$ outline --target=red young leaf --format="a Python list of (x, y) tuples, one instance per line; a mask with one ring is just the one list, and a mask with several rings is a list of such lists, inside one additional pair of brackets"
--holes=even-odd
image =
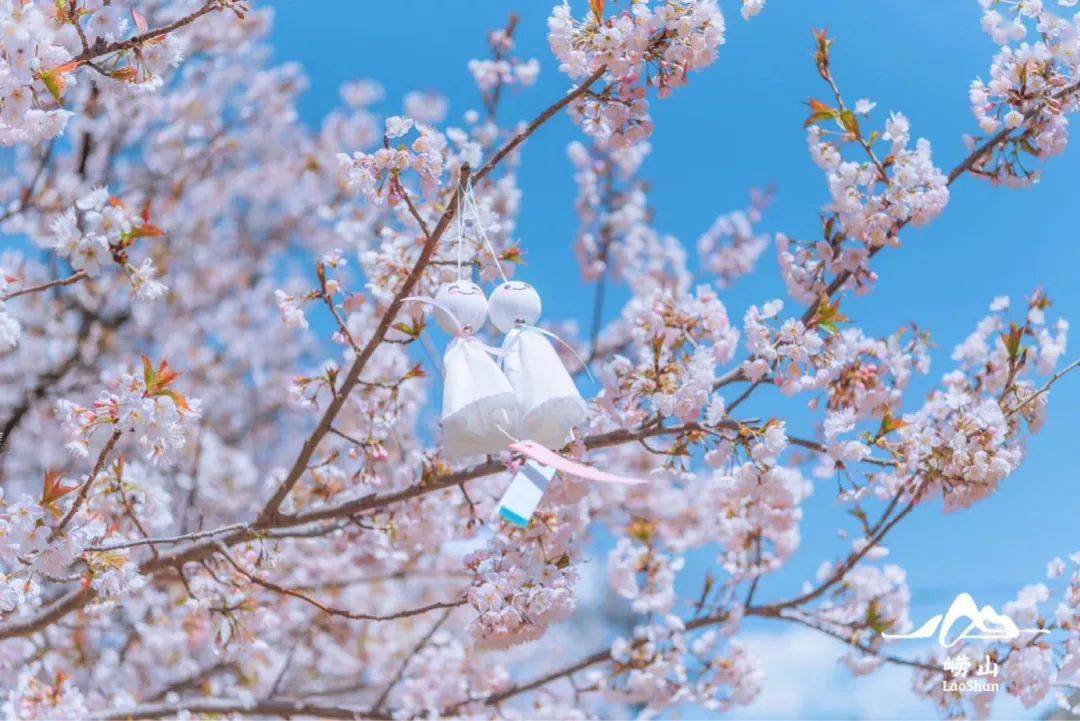
[(68, 486), (63, 484), (63, 474), (58, 471), (47, 471), (45, 474), (40, 504), (44, 508), (59, 516), (58, 510), (54, 504), (60, 499), (78, 488), (77, 484)]

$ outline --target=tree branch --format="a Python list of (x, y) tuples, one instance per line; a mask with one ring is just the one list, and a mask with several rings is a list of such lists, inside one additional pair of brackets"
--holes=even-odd
[(115, 446), (121, 435), (121, 431), (116, 428), (99, 455), (89, 476), (79, 489), (78, 494), (68, 512), (62, 519), (58, 526), (54, 528), (48, 537), (47, 542), (50, 543), (60, 535), (73, 518), (83, 504), (94, 481), (103, 469), (109, 454)]
[(89, 717), (98, 721), (123, 721), (129, 719), (151, 719), (176, 716), (180, 713), (221, 715), (242, 714), (258, 717), (278, 717), (282, 718), (309, 717), (355, 721), (359, 719), (371, 719), (390, 720), (390, 716), (386, 714), (373, 714), (369, 710), (312, 703), (299, 700), (281, 699), (271, 699), (251, 701), (233, 699), (205, 698), (170, 703), (148, 704), (113, 710)]
[(298, 456), (282, 482), (260, 512), (255, 525), (269, 525), (278, 514), (281, 504), (306, 471), (316, 449), (342, 408), (368, 362), (384, 339), (402, 306), (417, 284), (440, 239), (457, 211), (459, 199), (469, 181), (470, 169), (467, 164), (462, 167), (455, 190), (436, 226), (427, 239), (413, 268), (383, 314), (370, 339), (358, 354), (341, 385), (335, 392), (331, 401), (315, 429), (305, 442)]
[(229, 554), (226, 546), (219, 542), (217, 546), (222, 557), (241, 575), (256, 585), (279, 594), (296, 598), (309, 604), (330, 615), (338, 616), (351, 620), (378, 621), (391, 621), (427, 613), (433, 610), (444, 609), (452, 610), (464, 604), (464, 599), (452, 602), (438, 602), (416, 608), (385, 615), (377, 615), (358, 613), (330, 607), (299, 591), (293, 590), (267, 580), (246, 570)]
[(74, 57), (70, 62), (83, 64), (103, 56), (140, 47), (150, 41), (168, 34), (189, 25), (197, 19), (211, 12), (228, 7), (232, 4), (221, 0), (209, 0), (203, 6), (189, 14), (163, 26), (132, 37), (125, 40), (94, 46)]
[(0, 301), (6, 301), (20, 296), (43, 291), (56, 287), (71, 285), (87, 278), (85, 271), (79, 271), (64, 278), (54, 280), (8, 293), (0, 297)]

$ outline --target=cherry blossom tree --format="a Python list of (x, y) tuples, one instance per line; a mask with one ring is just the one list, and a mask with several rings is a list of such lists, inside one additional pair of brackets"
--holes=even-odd
[[(299, 122), (296, 102), (306, 83), (299, 66), (268, 64), (269, 12), (242, 0), (0, 0), (0, 139), (7, 168), (0, 190), (0, 694), (5, 718), (154, 718), (205, 714), (385, 718), (428, 716), (583, 718), (692, 706), (722, 713), (763, 694), (764, 670), (739, 635), (746, 618), (810, 627), (847, 645), (842, 662), (859, 675), (892, 663), (912, 668), (912, 688), (949, 715), (986, 715), (1000, 693), (1034, 706), (1080, 686), (1080, 553), (1051, 561), (1047, 581), (1024, 588), (1004, 612), (1039, 633), (978, 648), (1002, 667), (1000, 691), (950, 692), (940, 658), (905, 654), (881, 635), (911, 631), (905, 571), (885, 561), (889, 532), (931, 503), (959, 513), (993, 494), (1024, 461), (1025, 439), (1045, 424), (1051, 387), (1078, 364), (1065, 358), (1067, 326), (1041, 290), (1024, 301), (996, 298), (926, 399), (908, 397), (913, 376), (930, 373), (928, 332), (913, 327), (879, 338), (857, 328), (858, 296), (874, 291), (878, 253), (901, 253), (901, 236), (936, 219), (966, 182), (1028, 185), (1069, 140), (1069, 115), (1080, 107), (1080, 19), (1075, 0), (982, 1), (984, 30), (1001, 47), (969, 90), (974, 123), (962, 163), (944, 169), (904, 116), (843, 95), (843, 55), (824, 31), (808, 38), (822, 84), (804, 119), (809, 155), (825, 175), (820, 238), (774, 236), (788, 299), (765, 298), (732, 319), (722, 291), (753, 270), (774, 239), (761, 229), (772, 191), (763, 191), (701, 233), (695, 252), (655, 227), (641, 170), (653, 128), (651, 103), (679, 103), (679, 89), (724, 57), (726, 10), (741, 23), (766, 10), (764, 0), (645, 0), (556, 4), (545, 28), (554, 60), (519, 57), (514, 36), (545, 31), (514, 20), (489, 34), (490, 55), (469, 61), (476, 110), (450, 121), (447, 99), (431, 91), (408, 93), (400, 115), (380, 116), (383, 90), (374, 79), (345, 84), (340, 106), (314, 131)], [(425, 357), (430, 311), (407, 298), (431, 295), (453, 275), (458, 251), (479, 283), (519, 271), (526, 254), (516, 238), (519, 148), (562, 112), (581, 130), (569, 148), (581, 227), (574, 243), (585, 288), (595, 293), (595, 323), (563, 358), (573, 374), (593, 373), (601, 384), (564, 455), (649, 481), (640, 487), (601, 487), (564, 477), (553, 482), (527, 528), (493, 520), (493, 508), (520, 458), (513, 452), (449, 462), (432, 419), (439, 373)], [(782, 570), (799, 544), (804, 500), (828, 493), (850, 511), (848, 552), (827, 560), (797, 596), (765, 598), (758, 581)], [(562, 666), (537, 664), (582, 609), (583, 576), (597, 572), (628, 614)], [(703, 549), (716, 563), (692, 597), (675, 593), (687, 552)], [(772, 417), (747, 418), (742, 404), (766, 384), (782, 394)], [(525, 121), (503, 118), (499, 99), (512, 87), (541, 109)], [(564, 74), (568, 91), (555, 99), (527, 90), (540, 72)], [(605, 325), (605, 286), (626, 284), (631, 300)], [(798, 428), (783, 397), (809, 404), (817, 423)], [(616, 540), (607, 557), (592, 558), (591, 536), (601, 527)], [(461, 212), (469, 188), (476, 213)]]

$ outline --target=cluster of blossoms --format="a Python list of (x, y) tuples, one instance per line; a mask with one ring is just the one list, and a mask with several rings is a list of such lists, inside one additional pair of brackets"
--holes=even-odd
[[(1000, 670), (1007, 692), (1019, 698), (1025, 708), (1032, 708), (1045, 698), (1053, 686), (1057, 669), (1052, 645), (1040, 633), (1032, 637), (1029, 630), (1024, 638), (1014, 640), (1008, 652), (1001, 654), (1006, 658)], [(1020, 628), (1028, 629), (1045, 627), (1050, 623), (1040, 615), (1039, 605), (1049, 600), (1051, 592), (1045, 584), (1039, 583), (1026, 586), (1019, 591), (1015, 600), (1005, 604), (1002, 610)]]
[(517, 84), (527, 87), (534, 83), (539, 71), (539, 63), (535, 58), (525, 62), (516, 59), (496, 61), (488, 60), (472, 60), (469, 64), (469, 69), (472, 74), (477, 85), (482, 91), (489, 91), (501, 85)]
[(484, 102), (490, 115), (494, 115), (496, 102), (503, 88), (516, 85), (523, 87), (528, 87), (534, 84), (539, 74), (540, 66), (539, 61), (534, 58), (524, 61), (512, 55), (514, 47), (513, 31), (517, 22), (516, 16), (512, 16), (509, 27), (489, 33), (488, 39), (492, 57), (488, 59), (471, 59), (468, 64), (468, 69), (484, 98)]
[(10, 570), (2, 582), (3, 589), (0, 594), (5, 599), (0, 605), (0, 614), (5, 614), (21, 607), (24, 602), (36, 600), (42, 591), (34, 574), (43, 574), (47, 577), (61, 576), (89, 543), (93, 535), (102, 533), (101, 524), (88, 524), (53, 540), (49, 539), (60, 511), (58, 499), (74, 490), (74, 486), (65, 486), (60, 478), (47, 476), (45, 487), (40, 502), (25, 494), (17, 498), (0, 499), (0, 563)]
[(754, 304), (746, 312), (743, 325), (745, 346), (753, 356), (742, 364), (742, 372), (752, 381), (760, 381), (775, 365), (778, 374), (776, 381), (786, 393), (791, 394), (812, 386), (813, 380), (802, 371), (811, 364), (811, 360), (820, 354), (825, 344), (822, 334), (799, 319), (788, 318), (774, 332), (768, 322), (777, 319), (783, 307), (783, 301), (773, 300), (764, 304), (760, 309)]
[[(983, 10), (982, 27), (1002, 47), (991, 63), (989, 80), (976, 79), (970, 86), (970, 101), (973, 113), (984, 136), (967, 136), (965, 140), (972, 149), (989, 136), (1005, 133), (992, 152), (975, 163), (972, 171), (995, 182), (1013, 186), (1030, 184), (1038, 180), (1038, 172), (1024, 167), (1021, 152), (1042, 160), (1061, 153), (1068, 142), (1068, 115), (1080, 106), (1080, 11), (1069, 18), (1057, 14), (1048, 0), (1029, 0), (1013, 3), (998, 3), (991, 0), (980, 0)], [(1076, 6), (1071, 0), (1058, 0), (1062, 9)], [(1030, 29), (1038, 34), (1032, 42), (1026, 41)]]
[[(807, 137), (812, 159), (826, 174), (832, 202), (824, 209), (836, 215), (841, 229), (847, 237), (860, 242), (868, 249), (883, 245), (898, 244), (898, 229), (909, 223), (918, 226), (925, 225), (941, 213), (949, 198), (946, 176), (933, 164), (929, 141), (921, 138), (910, 148), (910, 128), (906, 117), (894, 111), (886, 122), (881, 139), (890, 143), (885, 160), (877, 161), (875, 157), (857, 162), (844, 159), (841, 149), (827, 131), (815, 122), (808, 128)], [(841, 143), (862, 140), (862, 131), (855, 116), (870, 113), (873, 104), (867, 103), (865, 113), (829, 109), (814, 111), (837, 121)], [(830, 260), (843, 270), (856, 271), (858, 258), (825, 257), (821, 260)]]
[(712, 402), (716, 366), (730, 361), (737, 345), (738, 331), (731, 326), (724, 305), (710, 287), (700, 286), (693, 295), (678, 295), (668, 289), (634, 297), (624, 310), (623, 317), (630, 329), (631, 342), (636, 352), (637, 363), (624, 356), (617, 356), (605, 367), (611, 379), (597, 403), (620, 424), (643, 421), (652, 410), (685, 421), (695, 421)]
[[(33, 499), (27, 494), (5, 502), (0, 495), (0, 564), (14, 570), (8, 575), (0, 574), (0, 615), (4, 615), (28, 602), (39, 600), (42, 590), (39, 579), (52, 579), (66, 575), (73, 563), (82, 558), (86, 565), (87, 581), (103, 600), (120, 598), (142, 587), (145, 582), (129, 553), (123, 550), (104, 552), (86, 550), (94, 540), (104, 537), (110, 529), (100, 518), (72, 527), (65, 528), (59, 525), (61, 517), (65, 517), (62, 500), (72, 498), (79, 486), (66, 484), (61, 473), (46, 473), (41, 498)], [(97, 479), (87, 475), (82, 483), (91, 483)], [(94, 502), (103, 513), (106, 504)], [(146, 504), (141, 504), (141, 510), (146, 510)]]
[(6, 0), (0, 7), (0, 24), (4, 26), (3, 42), (0, 48), (0, 146), (39, 142), (56, 136), (63, 130), (71, 113), (61, 108), (52, 95), (50, 85), (60, 94), (58, 83), (66, 83), (65, 75), (55, 69), (62, 68), (71, 58), (79, 40), (73, 29), (58, 18), (55, 4), (42, 2), (25, 3), (18, 0)]
[(752, 194), (750, 207), (719, 216), (709, 230), (699, 238), (697, 246), (701, 264), (716, 276), (716, 285), (722, 289), (729, 287), (737, 279), (751, 272), (769, 243), (768, 234), (754, 233), (754, 226), (762, 220), (762, 212), (771, 202), (772, 192), (754, 190)]
[[(400, 685), (399, 706), (421, 713), (436, 715), (465, 699), (482, 700), (507, 687), (510, 680), (505, 670), (500, 666), (477, 664), (469, 656), (469, 649), (448, 633), (438, 632), (431, 641), (409, 661), (406, 675)], [(480, 712), (480, 707), (466, 705), (460, 713), (471, 715)]]
[[(367, 288), (378, 305), (388, 302), (393, 289), (401, 285), (421, 248), (416, 239), (424, 233), (423, 223), (433, 227), (443, 209), (436, 201), (445, 201), (440, 184), (456, 180), (464, 163), (479, 168), (485, 152), (502, 136), (498, 126), (471, 110), (465, 113), (466, 128), (452, 127), (439, 131), (431, 124), (444, 119), (447, 101), (439, 95), (411, 93), (406, 99), (406, 115), (386, 118), (382, 134), (369, 131), (376, 122), (366, 107), (382, 98), (381, 88), (371, 82), (353, 86), (349, 101), (361, 111), (366, 131), (348, 145), (363, 148), (350, 154), (335, 150), (337, 177), (346, 195), (359, 194), (358, 203), (344, 203), (334, 225), (335, 243), (356, 249)], [(487, 180), (469, 188), (465, 198), (455, 210), (455, 219), (437, 247), (431, 273), (424, 276), (417, 295), (433, 295), (439, 284), (456, 278), (456, 262), (478, 269), (480, 277), (488, 281), (500, 277), (496, 260), (508, 276), (522, 257), (512, 238), (521, 195), (514, 174), (506, 173), (497, 179)], [(290, 327), (304, 327), (299, 308), (314, 297), (303, 291), (277, 294), (281, 311)], [(487, 96), (492, 115), (500, 94), (493, 90)], [(420, 193), (414, 191), (409, 172), (415, 173)], [(413, 133), (417, 136), (408, 146), (400, 140)], [(352, 305), (362, 304), (362, 296), (353, 294)], [(506, 44), (496, 43), (492, 49), (504, 48)]]
[[(934, 391), (922, 407), (891, 426), (896, 435), (880, 442), (901, 461), (894, 472), (881, 475), (882, 491), (891, 495), (907, 487), (915, 493), (942, 494), (946, 509), (965, 508), (995, 492), (1001, 480), (1017, 469), (1023, 457), (1022, 420), (1032, 434), (1044, 425), (1046, 393), (1038, 391), (1028, 375), (1051, 373), (1065, 346), (1067, 324), (1059, 320), (1054, 333), (1045, 328), (1045, 310), (1050, 301), (1038, 292), (1030, 300), (1024, 325), (1007, 325), (1005, 317), (1010, 301), (1002, 296), (991, 305), (992, 314), (979, 323), (978, 330), (955, 349), (953, 356), (961, 367), (945, 375), (942, 389)], [(1028, 339), (1034, 340), (1035, 346), (1022, 345)]]
[[(350, 155), (341, 152), (338, 157), (340, 175), (347, 189), (355, 193), (360, 193), (373, 200), (386, 197), (391, 204), (403, 200), (403, 191), (397, 181), (397, 176), (405, 170), (412, 169), (417, 173), (426, 189), (436, 188), (443, 173), (448, 140), (444, 134), (425, 124), (417, 124), (412, 118), (393, 116), (386, 120), (385, 135), (388, 145), (371, 153), (358, 151)], [(389, 143), (409, 134), (415, 128), (417, 136), (409, 146), (399, 142), (398, 147), (390, 147)]]
[[(908, 614), (910, 594), (904, 569), (892, 564), (881, 567), (863, 565), (854, 567), (837, 583), (835, 592), (828, 595), (811, 614), (815, 622), (830, 630), (855, 647), (842, 658), (842, 662), (856, 675), (865, 675), (877, 669), (884, 662), (877, 653), (884, 643), (883, 633), (900, 634), (910, 630), (911, 624)], [(826, 582), (837, 573), (833, 564), (825, 562), (816, 574), (818, 583)], [(867, 556), (877, 558), (885, 555), (885, 549), (879, 546), (873, 548)]]
[[(717, 470), (705, 501), (724, 520), (716, 526), (723, 549), (720, 560), (724, 569), (736, 580), (756, 577), (775, 570), (784, 564), (800, 543), (801, 504), (812, 493), (812, 485), (798, 469), (778, 465), (779, 456), (789, 447), (784, 422), (772, 422), (755, 438), (746, 445), (750, 459), (736, 466), (731, 471)], [(709, 463), (726, 465), (731, 453), (722, 447), (710, 456)]]
[(632, 608), (635, 613), (668, 613), (676, 599), (674, 584), (676, 574), (684, 565), (683, 558), (672, 558), (647, 545), (635, 542), (628, 538), (620, 538), (616, 546), (608, 555), (608, 583), (616, 593), (632, 601)]
[(147, 33), (147, 18), (124, 3), (103, 3), (98, 0), (77, 0), (59, 3), (46, 0), (5, 0), (0, 6), (0, 23), (3, 27), (3, 42), (0, 48), (0, 146), (39, 142), (56, 137), (64, 130), (72, 114), (61, 106), (66, 93), (76, 85), (79, 69), (88, 64), (100, 75), (98, 85), (104, 92), (115, 94), (134, 89), (141, 91), (161, 87), (163, 73), (178, 64), (183, 54), (183, 45), (171, 35), (158, 35), (134, 46), (109, 50), (110, 45), (127, 39), (133, 33)]
[(582, 80), (603, 68), (609, 81), (603, 92), (588, 95), (575, 103), (571, 111), (586, 133), (599, 138), (609, 138), (614, 146), (627, 146), (649, 137), (653, 126), (643, 83), (659, 88), (660, 97), (668, 96), (672, 89), (686, 84), (688, 73), (706, 67), (715, 61), (718, 49), (724, 42), (724, 18), (714, 0), (661, 0), (654, 5), (649, 2), (634, 2), (629, 10), (608, 18), (595, 11), (580, 21), (573, 17), (569, 4), (557, 5), (548, 22), (550, 47), (560, 62), (560, 70), (576, 80)]
[(814, 386), (823, 386), (823, 397), (811, 400), (812, 407), (825, 406), (825, 416), (822, 426), (824, 444), (814, 474), (823, 478), (833, 477), (835, 472), (870, 457), (871, 451), (867, 436), (851, 437), (861, 422), (874, 420), (880, 433), (882, 425), (891, 429), (892, 418), (901, 406), (903, 395), (914, 373), (929, 373), (928, 335), (913, 331), (905, 342), (905, 329), (884, 339), (867, 338), (859, 329), (850, 328), (829, 336), (824, 351), (814, 362), (820, 367)]
[(139, 238), (163, 235), (162, 231), (148, 222), (144, 216), (133, 212), (104, 188), (97, 188), (77, 199), (74, 206), (54, 218), (50, 227), (51, 235), (37, 238), (38, 245), (49, 249), (65, 260), (77, 271), (81, 271), (89, 277), (95, 277), (113, 261), (126, 272), (134, 298), (150, 300), (159, 298), (168, 288), (156, 279), (158, 274), (152, 259), (146, 258), (136, 267), (129, 258), (130, 250)]
[[(1067, 634), (1061, 648), (1063, 660), (1056, 677), (1063, 683), (1075, 685), (1080, 676), (1080, 552), (1070, 555), (1071, 571), (1067, 578), (1067, 584), (1054, 614), (1055, 624)], [(1056, 557), (1048, 566), (1048, 577), (1052, 580), (1064, 576), (1067, 568), (1065, 561)], [(1077, 706), (1070, 702), (1066, 694), (1059, 692), (1057, 699), (1058, 705), (1075, 713)]]
[(648, 143), (642, 142), (626, 147), (612, 147), (611, 143), (601, 139), (588, 146), (578, 141), (569, 143), (567, 154), (575, 170), (574, 177), (578, 192), (574, 207), (581, 222), (574, 249), (585, 279), (591, 281), (602, 277), (613, 264), (616, 276), (624, 277), (622, 273), (634, 274), (639, 268), (620, 262), (643, 256), (643, 246), (655, 242), (655, 234), (647, 224), (649, 214), (643, 181), (637, 178), (638, 169), (651, 150)]
[[(811, 391), (822, 391), (822, 396), (811, 401), (812, 407), (825, 409), (824, 438), (831, 444), (861, 421), (885, 416), (897, 409), (914, 372), (925, 373), (929, 371), (929, 344), (927, 335), (915, 329), (909, 333), (906, 328), (883, 339), (871, 338), (858, 328), (839, 328), (848, 319), (840, 313), (838, 304), (822, 301), (809, 319), (790, 318), (777, 322), (783, 301), (773, 300), (760, 307), (750, 306), (744, 318), (744, 342), (751, 355), (741, 365), (741, 372), (752, 381), (772, 381), (786, 396)], [(836, 445), (829, 445), (828, 453), (858, 451), (849, 444), (841, 444), (847, 451)]]
[[(921, 227), (941, 214), (949, 199), (949, 178), (933, 164), (930, 142), (920, 138), (912, 149), (909, 122), (903, 114), (894, 111), (886, 121), (883, 132), (866, 133), (862, 124), (877, 104), (861, 98), (852, 109), (846, 106), (832, 76), (830, 54), (831, 41), (823, 31), (817, 34), (817, 65), (820, 76), (832, 87), (836, 101), (835, 106), (812, 98), (809, 102), (811, 113), (806, 122), (809, 150), (814, 163), (825, 172), (832, 201), (824, 209), (830, 214), (824, 221), (823, 239), (813, 243), (798, 243), (782, 234), (777, 237), (781, 273), (791, 295), (810, 304), (830, 288), (830, 276), (839, 279), (841, 286), (863, 294), (873, 287), (877, 276), (869, 267), (869, 259), (883, 247), (899, 245), (899, 231), (909, 224)], [(856, 144), (864, 160), (845, 159), (844, 147)]]
[(745, 646), (736, 641), (726, 641), (713, 629), (693, 637), (689, 636), (686, 625), (676, 616), (666, 616), (656, 623), (636, 626), (631, 638), (617, 638), (610, 649), (614, 665), (612, 675), (597, 679), (606, 698), (626, 703), (640, 704), (653, 713), (685, 703), (698, 704), (714, 712), (723, 712), (751, 703), (760, 693), (765, 676), (756, 659)]
[(156, 369), (144, 355), (142, 372), (122, 372), (107, 382), (107, 388), (88, 408), (66, 400), (57, 401), (56, 409), (69, 437), (68, 448), (79, 456), (88, 456), (92, 446), (100, 447), (109, 434), (132, 433), (148, 460), (155, 463), (168, 458), (185, 445), (190, 430), (200, 415), (201, 403), (198, 399), (188, 399), (169, 386), (180, 376), (163, 361)]
[(468, 601), (478, 614), (469, 624), (469, 630), (478, 646), (486, 648), (502, 648), (540, 638), (549, 625), (567, 619), (576, 606), (574, 590), (579, 575), (574, 560), (580, 555), (583, 538), (589, 519), (587, 505), (580, 493), (565, 482), (549, 489), (532, 523), (525, 529), (516, 529), (506, 526), (483, 547), (467, 556), (464, 563), (473, 575), (473, 581), (467, 595)]
[(23, 719), (52, 718), (72, 719), (88, 717), (89, 713), (84, 695), (68, 674), (58, 670), (50, 673), (51, 669), (41, 662), (36, 662), (22, 668), (19, 672), (11, 693), (0, 708), (5, 717)]

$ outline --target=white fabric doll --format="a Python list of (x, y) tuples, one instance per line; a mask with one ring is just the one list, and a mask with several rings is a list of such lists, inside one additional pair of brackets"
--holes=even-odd
[(493, 351), (473, 334), (483, 326), (487, 316), (488, 302), (481, 288), (467, 279), (441, 285), (433, 304), (436, 321), (447, 332), (453, 335), (444, 355), (444, 379), (442, 421), (442, 444), (445, 458), (454, 459), (472, 455), (499, 453), (505, 449), (518, 422), (518, 402), (514, 390), (489, 353)]
[(536, 327), (542, 308), (540, 297), (530, 284), (519, 281), (505, 281), (492, 292), (488, 306), (488, 315), (493, 325), (506, 335), (502, 347), (502, 370), (517, 396), (520, 421), (515, 434), (551, 449), (560, 448), (567, 442), (571, 429), (585, 419), (588, 408), (548, 338), (550, 334)]

